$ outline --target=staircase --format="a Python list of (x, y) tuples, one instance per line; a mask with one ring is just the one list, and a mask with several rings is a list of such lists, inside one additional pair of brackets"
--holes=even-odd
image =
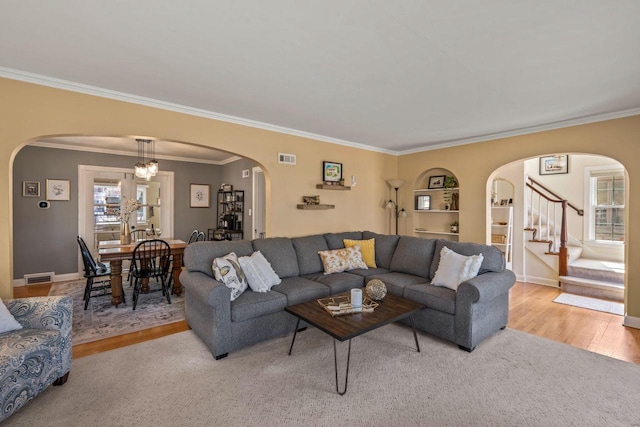
[(577, 216), (582, 216), (583, 212), (542, 185), (531, 178), (527, 178), (527, 187), (529, 191), (528, 226), (525, 230), (531, 233), (526, 245), (529, 252), (534, 254), (554, 272), (558, 272), (558, 282), (563, 292), (618, 301), (624, 301), (624, 279), (625, 267), (623, 263), (585, 258), (581, 258), (583, 251), (581, 241), (569, 235), (567, 231), (568, 211), (572, 210)]

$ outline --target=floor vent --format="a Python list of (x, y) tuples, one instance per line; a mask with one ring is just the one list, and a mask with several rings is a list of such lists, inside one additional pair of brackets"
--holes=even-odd
[(296, 154), (278, 153), (278, 164), (296, 165)]
[(24, 279), (25, 285), (31, 285), (48, 283), (52, 283), (54, 276), (55, 272), (48, 272), (44, 273), (40, 273), (24, 275)]

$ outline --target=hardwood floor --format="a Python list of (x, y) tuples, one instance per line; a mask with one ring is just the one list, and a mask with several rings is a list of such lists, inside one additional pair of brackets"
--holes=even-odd
[[(518, 282), (510, 291), (510, 320), (507, 327), (561, 342), (590, 351), (640, 365), (640, 330), (622, 326), (623, 317), (619, 316), (551, 302), (561, 291), (552, 287)], [(73, 347), (73, 358), (78, 358), (161, 337), (190, 329), (186, 321), (175, 323), (98, 341), (79, 345)], [(43, 296), (48, 294), (50, 285), (34, 285), (14, 288), (14, 297)]]

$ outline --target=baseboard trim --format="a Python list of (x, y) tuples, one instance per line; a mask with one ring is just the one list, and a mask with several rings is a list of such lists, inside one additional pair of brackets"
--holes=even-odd
[(625, 316), (623, 322), (623, 326), (632, 327), (630, 328), (640, 329), (640, 318), (636, 317), (628, 316), (629, 315)]
[(559, 288), (559, 281), (556, 279), (551, 279), (547, 278), (530, 276), (525, 276), (527, 277), (523, 277), (522, 281), (529, 283), (537, 284), (556, 288)]

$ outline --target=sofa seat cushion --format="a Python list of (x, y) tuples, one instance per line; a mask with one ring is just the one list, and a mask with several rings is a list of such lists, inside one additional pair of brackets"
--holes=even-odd
[(307, 275), (305, 278), (316, 281), (326, 286), (330, 289), (330, 295), (333, 295), (348, 291), (354, 288), (362, 288), (364, 285), (364, 280), (362, 276), (356, 275), (346, 272), (336, 273), (328, 275), (321, 274)]
[(432, 309), (450, 314), (455, 314), (456, 298), (456, 292), (453, 290), (448, 288), (435, 286), (430, 284), (406, 285), (404, 292), (404, 297), (411, 300), (421, 303)]
[(381, 280), (385, 285), (389, 293), (397, 296), (404, 297), (404, 287), (417, 284), (429, 283), (427, 278), (410, 274), (397, 272), (391, 272), (389, 273), (372, 275), (367, 277), (366, 281), (377, 279)]
[(388, 273), (391, 271), (385, 268), (369, 268), (367, 269), (358, 269), (350, 270), (349, 273), (361, 276), (365, 278), (366, 283), (369, 279), (370, 281), (369, 276)]
[(329, 296), (330, 291), (328, 287), (318, 282), (301, 277), (291, 277), (282, 280), (282, 283), (273, 287), (272, 290), (276, 291), (285, 295), (287, 299), (287, 305), (289, 306), (308, 301)]
[(231, 302), (231, 321), (238, 322), (265, 315), (283, 310), (287, 305), (287, 297), (281, 293), (273, 291), (262, 293), (255, 292), (248, 290), (243, 293), (235, 300)]

